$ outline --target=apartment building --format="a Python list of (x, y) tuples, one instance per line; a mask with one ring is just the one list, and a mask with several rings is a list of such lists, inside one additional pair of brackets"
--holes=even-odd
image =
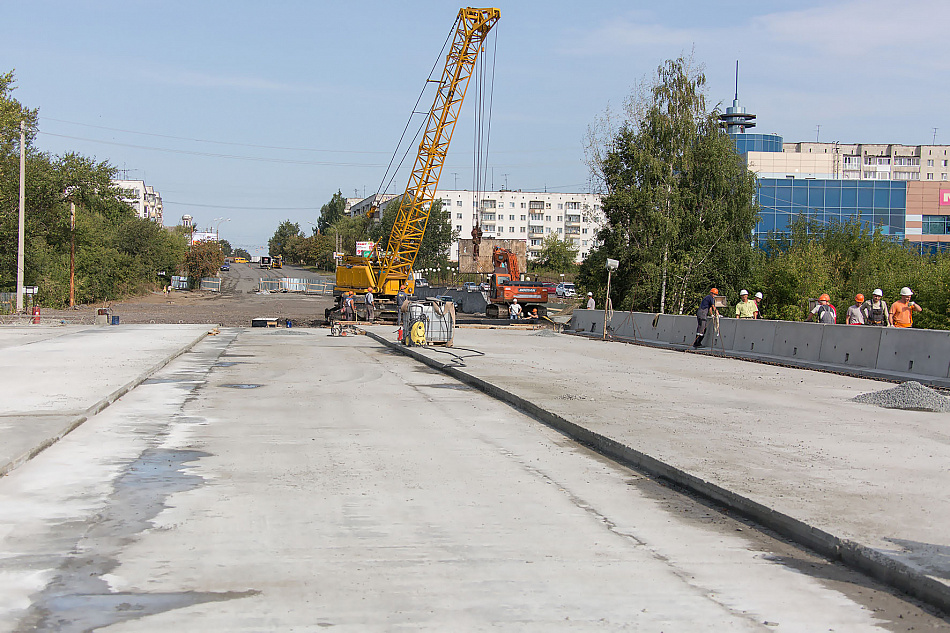
[(140, 218), (152, 220), (159, 225), (163, 225), (163, 208), (161, 196), (152, 186), (148, 185), (142, 180), (129, 180), (113, 179), (111, 183), (122, 191), (122, 200), (132, 206)]
[(898, 240), (907, 240), (918, 245), (921, 251), (938, 251), (950, 246), (950, 145), (857, 144), (809, 142), (786, 143), (779, 135), (745, 134), (727, 112), (721, 118), (736, 143), (737, 150), (746, 158), (748, 168), (757, 175), (760, 216), (755, 232), (760, 240), (772, 232), (783, 233), (797, 216), (805, 213), (820, 222), (844, 221), (854, 218)]
[[(508, 191), (474, 192), (466, 190), (438, 190), (435, 196), (450, 213), (452, 225), (462, 239), (469, 239), (476, 221), (480, 224), (484, 237), (488, 238), (525, 240), (529, 257), (537, 257), (545, 237), (552, 234), (569, 241), (578, 249), (578, 262), (583, 260), (595, 244), (596, 236), (602, 222), (601, 196), (597, 194)], [(351, 205), (349, 212), (351, 216), (365, 213), (375, 201), (376, 194)], [(450, 259), (458, 262), (458, 242), (452, 245)], [(380, 205), (384, 205), (396, 196), (388, 194), (380, 197)]]

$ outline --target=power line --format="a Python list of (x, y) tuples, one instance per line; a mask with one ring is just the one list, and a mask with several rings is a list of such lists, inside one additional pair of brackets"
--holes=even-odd
[(210, 208), (245, 210), (262, 210), (285, 211), (314, 211), (317, 207), (256, 207), (244, 206), (222, 205), (203, 204), (197, 203), (180, 202), (167, 200), (163, 200), (163, 204), (169, 204), (193, 207)]
[(179, 154), (217, 158), (286, 164), (325, 166), (360, 167), (383, 167), (379, 164), (343, 162), (325, 161), (309, 161), (290, 159), (271, 158), (225, 154), (174, 149), (115, 142), (58, 134), (49, 132), (39, 131), (43, 135), (109, 145)]
[(342, 150), (307, 148), (263, 145), (184, 137), (108, 127), (44, 117), (44, 120), (92, 128), (154, 137), (233, 146), (294, 151), (335, 153), (366, 154), (385, 154), (388, 152), (376, 151)]

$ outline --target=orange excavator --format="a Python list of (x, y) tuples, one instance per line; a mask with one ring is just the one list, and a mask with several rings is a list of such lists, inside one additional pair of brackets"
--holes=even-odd
[(494, 271), (490, 278), (489, 301), (486, 311), (487, 318), (507, 318), (510, 306), (516, 300), (522, 306), (523, 316), (528, 316), (536, 307), (539, 318), (547, 315), (548, 290), (539, 283), (521, 280), (521, 272), (517, 257), (512, 251), (498, 246), (493, 248), (492, 257)]

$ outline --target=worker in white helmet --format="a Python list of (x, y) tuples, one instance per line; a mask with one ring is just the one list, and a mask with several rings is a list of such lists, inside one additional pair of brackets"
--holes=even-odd
[(510, 320), (518, 320), (521, 318), (522, 310), (522, 306), (518, 302), (517, 298), (514, 298), (509, 308), (509, 316)]
[(587, 303), (587, 309), (590, 310), (594, 310), (595, 308), (595, 300), (594, 300), (592, 292), (588, 292), (587, 294), (588, 298)]
[(908, 286), (901, 289), (901, 298), (893, 303), (890, 310), (890, 322), (892, 326), (906, 328), (912, 327), (913, 323), (913, 312), (922, 312), (921, 307), (912, 300), (913, 292)]
[(762, 319), (762, 309), (761, 304), (764, 298), (762, 292), (756, 292), (754, 296), (754, 300), (756, 304), (757, 310), (755, 318), (758, 319)]
[(747, 290), (744, 289), (740, 291), (740, 299), (736, 306), (736, 318), (743, 319), (755, 319), (758, 312), (758, 307), (756, 303), (749, 299), (749, 294)]

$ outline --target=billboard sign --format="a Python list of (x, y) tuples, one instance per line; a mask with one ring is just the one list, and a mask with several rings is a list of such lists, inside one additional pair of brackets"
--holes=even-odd
[(357, 256), (364, 257), (368, 257), (372, 254), (374, 246), (374, 242), (370, 242), (356, 242), (356, 252)]
[(939, 205), (941, 206), (950, 205), (950, 189), (940, 189), (939, 194)]

